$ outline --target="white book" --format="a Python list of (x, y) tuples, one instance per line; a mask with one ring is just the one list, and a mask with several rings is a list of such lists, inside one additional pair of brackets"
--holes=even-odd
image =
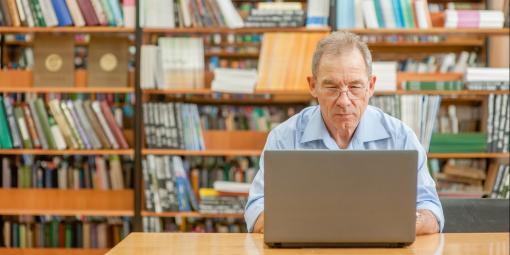
[(258, 76), (256, 69), (251, 69), (243, 70), (237, 69), (219, 68), (214, 69), (214, 79), (212, 83), (211, 89), (214, 91), (230, 93), (253, 93), (254, 91)]
[(183, 17), (183, 23), (184, 27), (191, 27), (192, 25), (190, 8), (189, 7), (190, 3), (189, 1), (191, 0), (181, 0), (180, 3), (181, 12)]
[(104, 10), (100, 0), (91, 0), (91, 4), (92, 4), (94, 10), (100, 24), (103, 25), (107, 25), (108, 23), (108, 22), (105, 10)]
[[(244, 22), (235, 8), (231, 0), (216, 0), (218, 4), (221, 13), (226, 23), (227, 27), (232, 28), (240, 28), (244, 27)], [(322, 0), (316, 0), (312, 2), (320, 1), (324, 1)]]
[(465, 51), (462, 51), (460, 55), (454, 68), (454, 72), (463, 73), (466, 71), (469, 57), (469, 52)]
[(73, 21), (74, 26), (80, 27), (85, 26), (85, 21), (83, 16), (76, 1), (77, 0), (65, 0), (67, 6), (70, 14)]
[(308, 1), (307, 5), (307, 9), (306, 28), (320, 28), (327, 27), (328, 23), (330, 7), (330, 0), (315, 0), (313, 1)]
[(362, 6), (363, 8), (363, 14), (365, 23), (367, 28), (379, 28), (379, 25), (377, 19), (376, 12), (374, 4), (372, 0), (363, 0)]
[(375, 88), (375, 91), (396, 91), (397, 87), (397, 62), (393, 61), (383, 62), (377, 61), (379, 62), (373, 62), (372, 69), (373, 74), (377, 77)]
[(102, 147), (101, 143), (90, 123), (90, 122), (83, 108), (83, 103), (81, 99), (79, 99), (75, 101), (74, 102), (70, 100), (69, 99), (68, 103), (74, 103), (74, 109), (75, 109), (78, 116), (80, 122), (85, 131), (88, 136), (93, 148), (96, 149), (101, 149)]
[(51, 0), (39, 0), (39, 1), (46, 24), (47, 27), (51, 27), (58, 26), (58, 20), (53, 6), (51, 2)]
[(144, 89), (151, 89), (155, 88), (155, 68), (154, 64), (157, 58), (156, 53), (157, 46), (153, 45), (141, 45), (141, 68), (140, 72), (141, 88)]
[(354, 5), (355, 11), (355, 28), (363, 28), (365, 27), (363, 11), (363, 0), (353, 0), (355, 1)]
[(21, 0), (15, 0), (16, 7), (18, 14), (17, 12), (20, 21), (22, 24), (27, 23), (27, 17)]
[(102, 128), (106, 135), (108, 140), (112, 146), (113, 149), (118, 149), (119, 145), (116, 140), (112, 132), (109, 127), (107, 122), (101, 110), (100, 103), (97, 101), (93, 101), (91, 105), (93, 110), (95, 113)]
[(394, 14), (393, 10), (392, 1), (390, 0), (381, 0), (380, 2), (384, 20), (385, 26), (385, 28), (396, 28), (396, 23)]
[(225, 181), (214, 181), (213, 186), (216, 191), (223, 192), (244, 193), (248, 193), (251, 185), (250, 183), (244, 183)]
[(146, 0), (145, 7), (146, 14), (145, 12), (144, 16), (145, 20), (144, 23), (144, 27), (153, 28), (175, 28), (174, 2), (167, 0)]
[(430, 25), (429, 23), (430, 17), (428, 17), (429, 13), (427, 9), (425, 8), (428, 8), (427, 3), (427, 1), (423, 0), (416, 0), (415, 3), (415, 7), (418, 24), (417, 24), (419, 28), (424, 29), (430, 28), (431, 23)]
[(55, 124), (50, 126), (51, 133), (55, 141), (55, 146), (56, 144), (57, 149), (62, 150), (66, 149), (67, 147), (64, 137), (58, 125)]
[(27, 17), (27, 23), (29, 27), (33, 27), (35, 26), (35, 22), (34, 17), (31, 11), (30, 7), (29, 0), (20, 0), (22, 1), (23, 9)]

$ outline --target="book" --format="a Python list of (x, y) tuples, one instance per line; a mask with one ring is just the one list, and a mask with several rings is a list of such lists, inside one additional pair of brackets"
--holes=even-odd
[(308, 2), (307, 9), (306, 27), (311, 28), (316, 28), (327, 27), (328, 23), (329, 13), (329, 0), (318, 0), (314, 1)]
[(7, 115), (6, 111), (4, 107), (4, 101), (3, 97), (0, 96), (0, 137), (1, 135), (0, 142), (0, 148), (7, 149), (13, 148), (13, 142), (12, 142), (8, 124), (8, 117), (9, 117), (9, 121), (13, 116), (12, 115), (12, 109), (10, 109), (11, 112), (9, 113), (10, 117)]
[(34, 42), (35, 62), (33, 78), (34, 80), (34, 87), (49, 87), (53, 86), (68, 87), (74, 86), (74, 40), (72, 36), (66, 35), (37, 34), (34, 38)]
[(92, 36), (89, 44), (88, 67), (88, 74), (87, 86), (92, 87), (100, 87), (104, 86), (119, 87), (127, 87), (128, 83), (127, 79), (128, 71), (128, 51), (129, 43), (127, 38), (123, 37), (116, 37)]

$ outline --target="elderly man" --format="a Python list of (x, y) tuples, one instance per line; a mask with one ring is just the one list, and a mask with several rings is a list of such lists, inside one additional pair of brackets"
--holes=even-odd
[[(435, 189), (435, 184), (428, 171), (426, 153), (412, 130), (399, 120), (384, 113), (379, 109), (368, 105), (369, 99), (373, 95), (376, 82), (376, 78), (372, 73), (372, 63), (371, 54), (366, 45), (355, 34), (344, 32), (337, 32), (331, 34), (319, 42), (313, 56), (312, 65), (312, 77), (307, 77), (311, 95), (318, 99), (319, 105), (306, 108), (272, 130), (268, 136), (264, 150), (318, 149), (341, 150), (404, 150), (418, 150), (417, 208), (416, 235), (435, 233), (439, 232), (443, 228), (444, 218), (441, 205)], [(248, 202), (245, 209), (245, 218), (249, 232), (264, 232), (264, 164), (262, 156), (260, 162), (260, 170), (257, 174), (251, 187)]]

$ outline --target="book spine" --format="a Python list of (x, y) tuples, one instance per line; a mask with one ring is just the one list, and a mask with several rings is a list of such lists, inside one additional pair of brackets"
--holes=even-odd
[(30, 113), (29, 107), (24, 103), (21, 105), (24, 115), (27, 125), (30, 136), (33, 143), (33, 147), (38, 149), (41, 148), (41, 144), (37, 132), (34, 121)]
[(120, 147), (124, 149), (128, 149), (129, 147), (125, 138), (122, 132), (115, 121), (115, 120), (108, 105), (106, 101), (102, 101), (101, 104), (101, 109), (106, 121), (108, 124), (116, 140)]
[(49, 149), (49, 147), (46, 136), (42, 127), (42, 124), (36, 109), (35, 102), (34, 100), (28, 102), (30, 109), (30, 113), (33, 119), (40, 142), (43, 149)]
[(55, 9), (56, 14), (58, 21), (58, 25), (61, 26), (69, 26), (73, 25), (73, 23), (71, 15), (69, 10), (65, 2), (65, 0), (52, 0), (53, 5)]
[[(13, 111), (13, 107), (11, 103), (11, 99), (7, 97), (3, 99), (3, 103), (5, 106), (5, 110), (3, 114), (1, 112), (3, 111), (2, 106), (2, 98), (0, 95), (0, 119), (2, 116), (6, 116), (9, 124), (9, 129), (4, 126), (2, 126), (1, 122), (6, 119), (0, 120), (0, 130), (1, 129), (5, 129), (5, 131), (0, 131), (0, 134), (2, 134), (2, 138), (7, 140), (12, 136), (12, 143), (11, 147), (16, 148), (21, 148), (23, 146), (16, 119)], [(8, 140), (6, 145), (4, 142), (0, 142), (0, 145), (8, 146)], [(10, 137), (9, 134), (9, 130), (10, 128)], [(3, 146), (2, 147), (6, 148)]]
[(32, 143), (30, 139), (30, 135), (28, 129), (25, 119), (23, 115), (23, 110), (18, 106), (14, 108), (14, 113), (18, 123), (18, 127), (19, 127), (23, 143), (24, 148), (28, 148), (29, 149), (33, 148)]
[(107, 138), (113, 149), (119, 149), (119, 145), (115, 139), (114, 134), (113, 136), (112, 132), (108, 126), (107, 122), (102, 112), (100, 107), (100, 103), (98, 101), (94, 101), (93, 103), (92, 101), (92, 108), (94, 111), (101, 126), (103, 131), (104, 131)]
[(96, 26), (100, 23), (96, 15), (91, 2), (90, 0), (76, 0), (79, 8), (81, 11), (85, 20), (86, 25), (89, 26)]

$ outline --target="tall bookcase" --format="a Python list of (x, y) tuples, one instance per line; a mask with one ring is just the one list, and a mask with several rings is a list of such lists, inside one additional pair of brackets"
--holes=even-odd
[[(106, 217), (111, 216), (134, 217), (134, 189), (113, 190), (83, 189), (76, 190), (68, 189), (60, 189), (12, 188), (8, 189), (2, 188), (0, 192), (0, 216), (11, 215), (15, 216), (28, 215), (42, 216), (46, 215), (57, 216), (97, 216)], [(17, 83), (26, 83), (32, 79), (33, 71), (1, 70), (3, 79), (0, 94), (11, 94), (15, 93), (36, 95), (46, 97), (51, 94), (120, 94), (135, 93), (133, 78), (128, 87), (113, 87), (106, 85), (102, 87), (87, 87), (85, 83), (87, 72), (83, 70), (75, 70), (75, 87), (41, 87), (21, 86)], [(135, 28), (111, 27), (0, 27), (0, 34), (97, 34), (127, 36), (134, 35)], [(134, 156), (134, 148), (127, 149), (73, 149), (59, 150), (29, 149), (0, 149), (0, 156), (25, 155), (50, 156), (79, 155), (89, 156), (104, 155), (123, 155)], [(109, 249), (61, 248), (10, 248), (0, 247), (0, 254), (103, 254)], [(134, 141), (134, 130), (124, 130), (124, 134), (130, 142)], [(28, 42), (25, 46), (30, 46), (32, 42)], [(2, 50), (6, 43), (2, 42)]]
[[(216, 93), (211, 91), (208, 84), (205, 89), (156, 90), (152, 89), (142, 90), (140, 86), (140, 50), (142, 45), (150, 42), (150, 37), (155, 34), (174, 35), (232, 34), (279, 32), (332, 33), (332, 28), (317, 29), (295, 28), (242, 28), (238, 29), (218, 28), (184, 28), (166, 29), (142, 28), (138, 26), (136, 28), (84, 27), (26, 28), (0, 27), (0, 34), (24, 33), (68, 33), (135, 34), (136, 55), (133, 87), (122, 88), (108, 87), (96, 88), (78, 87), (68, 88), (0, 87), (0, 93), (35, 93), (39, 94), (54, 93), (135, 93), (135, 125), (132, 133), (134, 148), (124, 150), (0, 150), (0, 155), (21, 155), (25, 154), (40, 155), (133, 155), (135, 166), (134, 178), (135, 182), (133, 189), (118, 191), (74, 190), (0, 189), (0, 215), (24, 215), (28, 214), (47, 215), (132, 216), (133, 231), (142, 231), (142, 217), (149, 216), (159, 217), (244, 218), (239, 214), (207, 214), (196, 212), (176, 212), (154, 213), (143, 210), (142, 159), (147, 155), (214, 156), (259, 156), (267, 133), (254, 131), (204, 131), (204, 137), (207, 150), (199, 151), (159, 149), (148, 149), (144, 147), (143, 132), (142, 103), (154, 96), (172, 98), (185, 96), (200, 104), (230, 104), (249, 103), (270, 105), (295, 103), (308, 104), (312, 99), (307, 91), (282, 91), (256, 90), (253, 96), (241, 100), (236, 97), (224, 93), (218, 98)], [(488, 39), (495, 36), (508, 37), (510, 29), (462, 29), (433, 28), (429, 29), (352, 29), (348, 31), (361, 35), (391, 36), (396, 35), (415, 35), (419, 36), (438, 35), (447, 37), (463, 35), (465, 40), (438, 42), (382, 42), (368, 43), (375, 56), (379, 54), (421, 52), (425, 54), (441, 52), (455, 52), (475, 49), (481, 52), (485, 59)], [(439, 95), (453, 102), (474, 101), (483, 106), (489, 94), (509, 94), (509, 91), (439, 91), (407, 91), (399, 88), (394, 92), (382, 92), (377, 95)], [(467, 159), (508, 160), (510, 153), (429, 153), (428, 158), (447, 159)], [(88, 254), (102, 254), (106, 250), (66, 249), (41, 249), (25, 250), (0, 248), (2, 254)], [(414, 73), (397, 73), (397, 81), (431, 81), (462, 80), (463, 73), (428, 74)]]

